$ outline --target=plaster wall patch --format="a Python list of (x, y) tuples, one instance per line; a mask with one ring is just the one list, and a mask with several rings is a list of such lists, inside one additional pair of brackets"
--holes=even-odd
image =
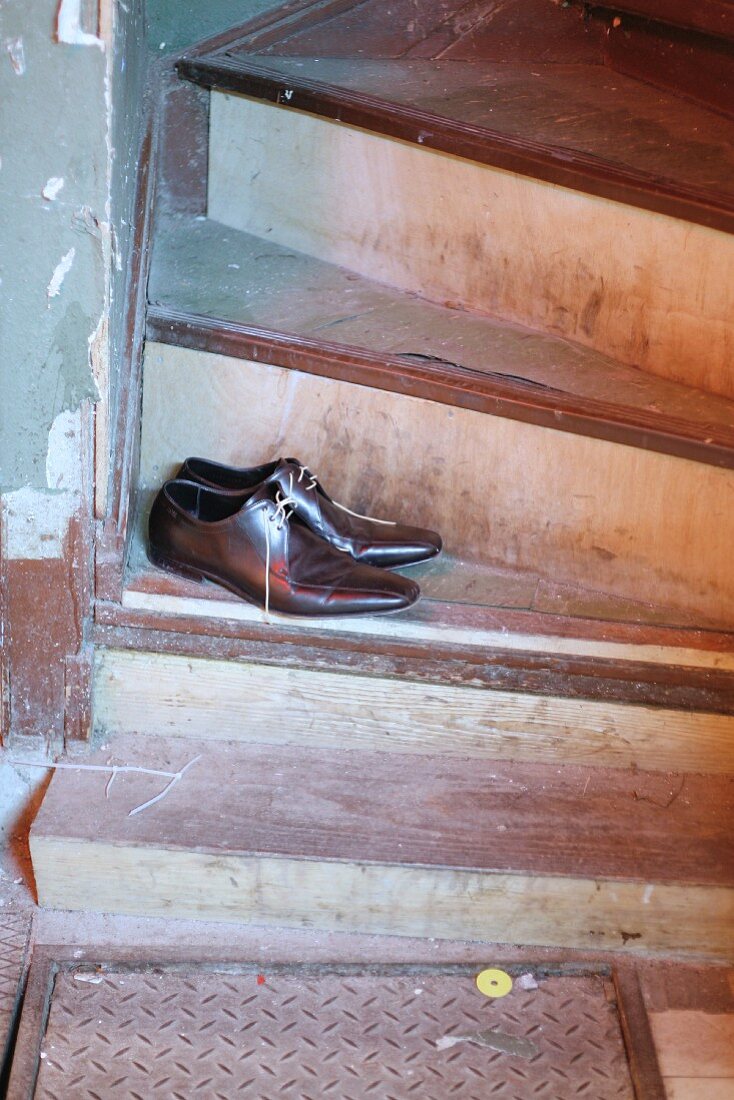
[(79, 409), (62, 411), (55, 418), (50, 429), (46, 462), (46, 479), (48, 488), (57, 491), (63, 490), (69, 492), (82, 493), (82, 471), (80, 461), (81, 431), (81, 415)]
[(7, 558), (13, 560), (24, 559), (39, 560), (62, 557), (70, 522), (81, 506), (82, 494), (82, 471), (80, 457), (81, 414), (78, 410), (63, 410), (56, 416), (50, 429), (46, 466), (47, 489), (26, 487), (6, 494), (2, 499), (2, 524)]
[(5, 44), (14, 72), (18, 75), (23, 75), (26, 70), (26, 66), (23, 39), (20, 37), (6, 39)]
[(83, 30), (81, 24), (81, 0), (62, 0), (58, 9), (57, 26), (57, 38), (60, 43), (87, 46), (97, 46), (104, 51), (104, 43), (102, 39)]
[(63, 177), (51, 177), (44, 186), (41, 193), (43, 198), (50, 202), (55, 200), (63, 187), (64, 187), (65, 181)]
[(79, 493), (66, 491), (56, 492), (26, 487), (4, 495), (2, 512), (6, 555), (9, 560), (27, 559), (34, 560), (54, 559), (62, 556), (65, 540), (71, 520), (79, 509), (81, 501)]
[(59, 294), (64, 279), (71, 268), (76, 254), (76, 250), (73, 246), (61, 259), (55, 268), (47, 288), (47, 297), (49, 300)]

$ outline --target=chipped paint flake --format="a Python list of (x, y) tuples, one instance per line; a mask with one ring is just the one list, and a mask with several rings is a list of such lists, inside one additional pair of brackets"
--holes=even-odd
[(5, 47), (8, 53), (14, 72), (19, 76), (24, 74), (26, 70), (26, 65), (23, 39), (20, 37), (5, 39)]
[(59, 294), (63, 281), (70, 270), (74, 261), (76, 250), (72, 246), (57, 264), (47, 288), (47, 297), (49, 300)]
[(56, 177), (54, 176), (49, 178), (41, 192), (43, 198), (50, 202), (55, 201), (62, 188), (64, 187), (65, 181), (63, 177)]
[(102, 39), (83, 30), (81, 24), (81, 0), (62, 0), (58, 9), (57, 26), (57, 38), (60, 43), (87, 46), (97, 46), (104, 51), (104, 43)]

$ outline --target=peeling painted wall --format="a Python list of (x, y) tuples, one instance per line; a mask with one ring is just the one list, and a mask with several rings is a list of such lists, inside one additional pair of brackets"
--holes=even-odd
[[(99, 6), (75, 0), (1, 0), (0, 7), (0, 597), (2, 616), (0, 735), (4, 738), (29, 735), (57, 745), (71, 722), (87, 713), (91, 579), (92, 402), (104, 423), (110, 377), (109, 305), (113, 272), (124, 272), (129, 246), (130, 198), (134, 184), (135, 143), (141, 111), (127, 96), (127, 69), (140, 86), (145, 63), (131, 59), (146, 56), (142, 0), (101, 0)], [(129, 169), (118, 185), (112, 202), (112, 175), (121, 160)]]
[(58, 41), (58, 0), (5, 0), (0, 9), (0, 204), (2, 208), (0, 258), (0, 324), (2, 387), (0, 410), (0, 491), (32, 489), (60, 492), (48, 483), (49, 439), (55, 421), (97, 395), (88, 345), (105, 311), (106, 251), (109, 245), (107, 201), (107, 107), (105, 95), (106, 55), (95, 35), (83, 46)]
[(198, 0), (148, 0), (148, 42), (150, 50), (164, 53), (182, 49), (201, 39), (217, 34), (232, 26), (242, 23), (271, 8), (280, 6), (283, 0), (207, 0), (206, 4)]

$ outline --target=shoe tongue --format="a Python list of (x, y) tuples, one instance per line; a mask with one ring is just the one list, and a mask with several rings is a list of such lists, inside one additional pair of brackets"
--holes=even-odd
[(267, 480), (253, 493), (249, 496), (244, 506), (247, 509), (256, 506), (264, 501), (275, 502), (275, 497), (279, 490), (279, 486)]

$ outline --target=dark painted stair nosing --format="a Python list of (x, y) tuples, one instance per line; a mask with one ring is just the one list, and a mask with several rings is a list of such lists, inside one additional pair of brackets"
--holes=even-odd
[(176, 346), (240, 358), (397, 393), (584, 436), (666, 454), (722, 468), (734, 469), (734, 428), (726, 432), (716, 425), (701, 439), (701, 425), (677, 418), (568, 394), (558, 390), (439, 361), (410, 362), (406, 358), (280, 332), (165, 307), (148, 306), (146, 339)]
[(224, 51), (179, 59), (176, 66), (179, 76), (210, 89), (238, 93), (316, 115), (502, 169), (730, 233), (734, 232), (734, 205), (721, 193), (683, 187), (653, 174), (619, 166), (600, 157), (522, 138), (452, 119), (404, 105), (393, 104), (367, 94), (294, 75), (287, 75), (259, 60), (234, 58)]

